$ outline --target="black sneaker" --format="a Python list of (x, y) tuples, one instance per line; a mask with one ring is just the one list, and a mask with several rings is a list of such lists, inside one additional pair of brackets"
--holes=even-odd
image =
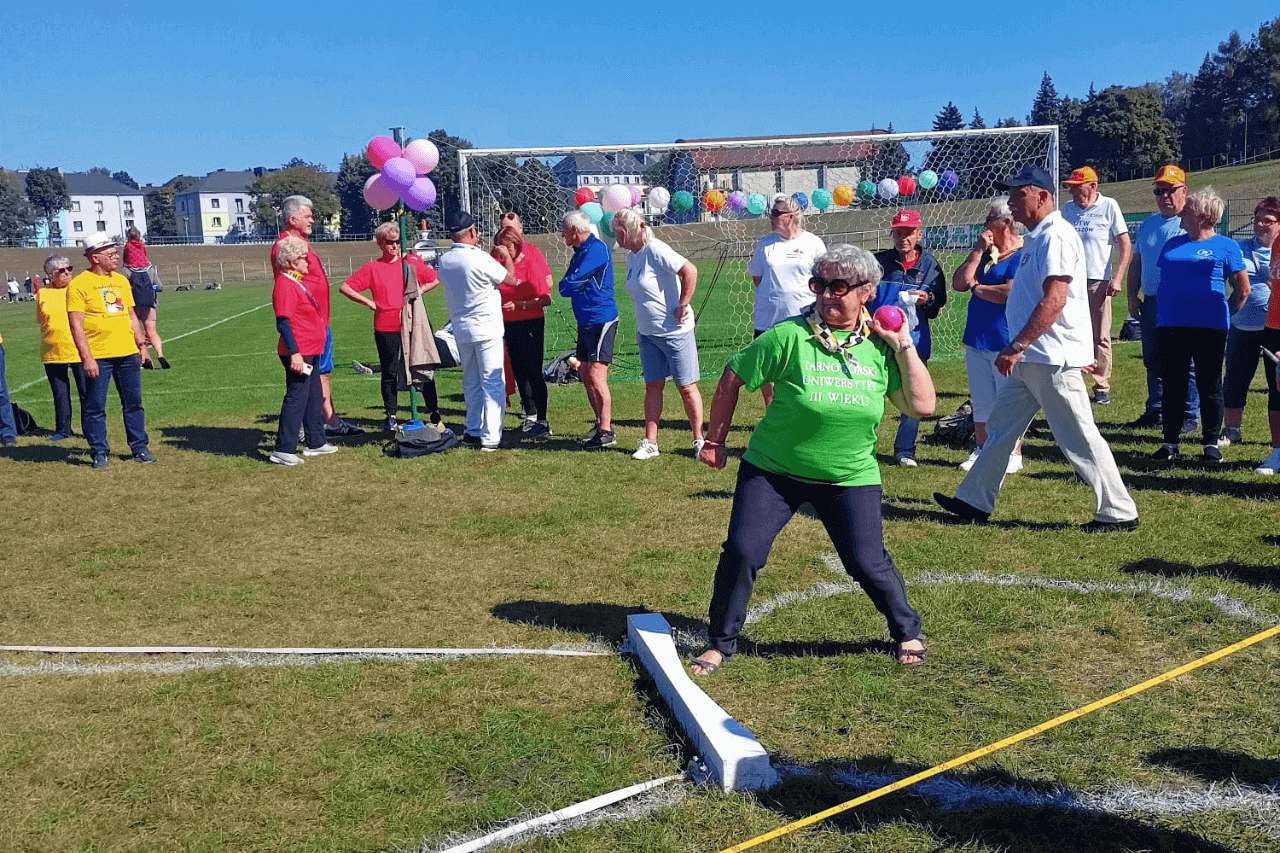
[(611, 431), (601, 431), (597, 430), (595, 436), (582, 443), (583, 449), (601, 449), (616, 444), (616, 439), (615, 434)]
[(1095, 393), (1093, 402), (1097, 405), (1106, 405), (1111, 402), (1109, 392), (1098, 390)]
[(473, 448), (479, 448), (482, 444), (480, 437), (464, 433), (461, 439), (461, 444), (466, 447)]
[(163, 370), (168, 370), (172, 367), (165, 357), (161, 356), (157, 356), (160, 365)]
[(1140, 417), (1124, 425), (1129, 429), (1142, 429), (1159, 428), (1162, 424), (1162, 418), (1159, 413), (1145, 412)]
[(1162, 462), (1171, 461), (1179, 456), (1179, 449), (1177, 445), (1171, 444), (1164, 444), (1149, 456), (1152, 461)]
[(1191, 434), (1199, 431), (1200, 424), (1198, 419), (1194, 418), (1186, 418), (1183, 422), (1181, 429), (1181, 434)]
[(526, 436), (531, 439), (545, 439), (551, 436), (552, 432), (548, 425), (547, 421), (535, 421), (533, 425), (525, 432)]
[(1135, 519), (1120, 521), (1111, 521), (1093, 520), (1080, 526), (1081, 531), (1087, 533), (1122, 532), (1127, 531), (1132, 531), (1138, 528), (1139, 524), (1139, 519)]
[(577, 437), (576, 442), (580, 444), (584, 444), (595, 439), (600, 433), (600, 431), (597, 426), (593, 425), (589, 431)]
[(92, 466), (95, 469), (105, 469), (109, 467), (109, 455), (105, 453), (97, 454), (93, 457)]
[(1218, 447), (1224, 447), (1243, 444), (1243, 441), (1240, 428), (1236, 427), (1225, 427), (1222, 431), (1218, 441)]
[(1201, 459), (1206, 462), (1217, 464), (1223, 462), (1223, 455), (1217, 444), (1205, 444), (1202, 449)]
[(384, 420), (382, 428), (385, 431), (394, 432), (398, 424), (396, 416), (387, 416)]
[(149, 449), (144, 447), (133, 454), (133, 457), (136, 462), (140, 464), (150, 464), (157, 461), (155, 456)]
[(973, 506), (962, 500), (936, 491), (933, 496), (936, 503), (943, 509), (951, 514), (970, 521), (985, 522), (989, 520), (990, 513)]

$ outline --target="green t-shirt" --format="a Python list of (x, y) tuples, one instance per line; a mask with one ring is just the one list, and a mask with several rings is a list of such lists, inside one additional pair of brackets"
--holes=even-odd
[[(744, 459), (761, 469), (804, 479), (830, 482), (848, 486), (881, 484), (881, 476), (875, 455), (876, 429), (884, 413), (885, 397), (902, 387), (899, 369), (888, 345), (873, 334), (851, 349), (852, 360), (825, 351), (802, 320), (794, 318), (778, 323), (729, 360), (728, 365), (751, 392), (770, 382), (775, 384), (773, 401), (752, 434)], [(837, 340), (847, 340), (851, 332), (832, 330)]]

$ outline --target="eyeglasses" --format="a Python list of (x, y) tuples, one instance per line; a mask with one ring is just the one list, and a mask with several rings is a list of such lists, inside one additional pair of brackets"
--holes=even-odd
[(1154, 188), (1153, 191), (1153, 195), (1157, 197), (1163, 197), (1170, 196), (1179, 189), (1185, 189), (1185, 185), (1176, 187)]
[(66, 267), (56, 268), (54, 271), (55, 274), (63, 273), (65, 274), (69, 274), (73, 271), (73, 267)]
[(1271, 217), (1264, 218), (1254, 218), (1254, 225), (1264, 227), (1271, 227), (1278, 224), (1278, 219)]
[(825, 289), (829, 295), (836, 297), (843, 297), (851, 290), (866, 284), (861, 282), (852, 282), (842, 279), (827, 280), (817, 276), (812, 276), (809, 281), (809, 289), (815, 294), (819, 294)]
[(785, 215), (792, 212), (785, 210), (777, 210), (775, 209), (770, 211), (770, 217), (776, 217), (780, 216)]

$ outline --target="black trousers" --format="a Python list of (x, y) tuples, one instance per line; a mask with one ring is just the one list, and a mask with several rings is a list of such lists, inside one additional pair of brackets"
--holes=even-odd
[(1194, 362), (1195, 382), (1199, 397), (1203, 445), (1217, 445), (1222, 420), (1223, 406), (1222, 377), (1227, 331), (1203, 327), (1159, 326), (1156, 330), (1156, 346), (1163, 388), (1165, 417), (1163, 423), (1164, 443), (1177, 445), (1182, 424), (1173, 413), (1184, 411), (1191, 368)]
[(67, 436), (72, 433), (72, 409), (70, 391), (70, 382), (74, 380), (82, 418), (82, 434), (88, 435), (83, 423), (84, 409), (84, 399), (86, 391), (86, 380), (82, 364), (78, 362), (69, 363), (47, 363), (44, 367), (52, 393), (55, 412), (55, 432)]
[(523, 320), (509, 321), (504, 324), (504, 335), (508, 350), (514, 379), (521, 400), (522, 410), (526, 415), (536, 414), (537, 419), (545, 421), (547, 417), (547, 388), (543, 372), (545, 316)]
[[(385, 415), (389, 417), (396, 416), (398, 409), (398, 378), (397, 373), (402, 357), (401, 333), (374, 331), (374, 335), (380, 364), (380, 389)], [(436, 413), (438, 408), (438, 401), (435, 380), (425, 380), (419, 389), (423, 395), (424, 411), (429, 414)]]

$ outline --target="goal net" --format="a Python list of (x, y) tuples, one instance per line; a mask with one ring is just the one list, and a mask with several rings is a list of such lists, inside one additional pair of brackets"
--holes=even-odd
[[(994, 183), (1032, 163), (1058, 175), (1058, 128), (1051, 126), (964, 131), (890, 134), (876, 132), (778, 138), (692, 140), (668, 144), (519, 149), (465, 149), (459, 151), (461, 204), (474, 216), (483, 237), (491, 238), (504, 211), (516, 211), (523, 221), (527, 239), (544, 251), (557, 281), (572, 255), (559, 238), (561, 216), (577, 206), (574, 195), (585, 186), (598, 196), (611, 186), (625, 187), (658, 236), (699, 267), (698, 289), (692, 302), (698, 317), (697, 338), (704, 375), (718, 375), (728, 357), (751, 341), (753, 288), (745, 268), (757, 241), (770, 231), (766, 205), (777, 192), (795, 196), (804, 209), (805, 227), (828, 243), (850, 243), (874, 251), (892, 248), (888, 224), (897, 209), (919, 210), (925, 227), (921, 247), (935, 255), (950, 279), (982, 226), (988, 200), (999, 194)], [(623, 288), (626, 253), (614, 244), (606, 229), (602, 236), (613, 251), (621, 325), (613, 374), (621, 379), (640, 375), (629, 303)], [(956, 293), (933, 326), (934, 359), (961, 356), (966, 297)], [(567, 300), (556, 297), (547, 319), (547, 357), (573, 347), (576, 326)]]

